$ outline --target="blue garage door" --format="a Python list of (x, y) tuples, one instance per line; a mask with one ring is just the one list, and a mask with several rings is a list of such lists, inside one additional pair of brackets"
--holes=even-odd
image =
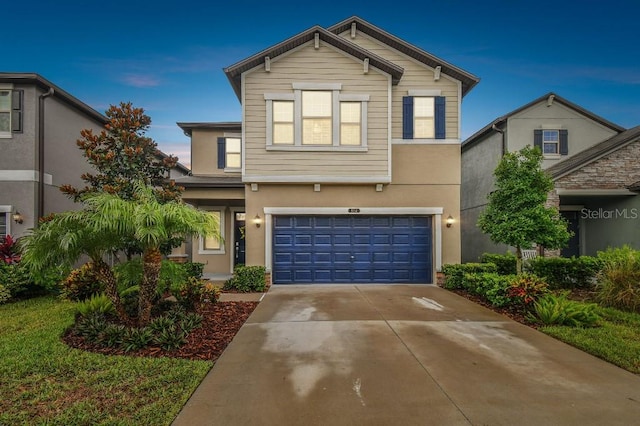
[(278, 284), (323, 283), (432, 283), (432, 244), (431, 217), (425, 216), (359, 216), (275, 216), (273, 234), (273, 261), (272, 280)]

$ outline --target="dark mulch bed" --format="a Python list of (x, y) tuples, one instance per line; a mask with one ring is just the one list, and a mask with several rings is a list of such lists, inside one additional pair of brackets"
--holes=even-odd
[(205, 303), (198, 306), (197, 311), (203, 318), (202, 325), (188, 335), (186, 344), (174, 351), (165, 351), (158, 347), (149, 347), (141, 350), (128, 352), (118, 349), (101, 347), (97, 345), (85, 342), (82, 337), (65, 334), (62, 339), (68, 345), (75, 348), (104, 354), (152, 357), (171, 357), (198, 360), (210, 360), (215, 361), (221, 354), (256, 307), (259, 302), (231, 302)]

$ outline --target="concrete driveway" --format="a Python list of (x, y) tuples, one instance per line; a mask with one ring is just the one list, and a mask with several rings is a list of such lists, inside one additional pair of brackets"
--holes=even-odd
[(438, 287), (410, 285), (333, 285), (329, 286), (275, 286), (270, 290), (176, 419), (174, 425), (581, 425), (623, 425), (640, 424), (640, 377), (618, 368)]

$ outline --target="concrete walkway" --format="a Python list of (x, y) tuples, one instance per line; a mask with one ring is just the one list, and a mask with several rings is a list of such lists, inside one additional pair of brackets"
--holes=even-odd
[(440, 288), (433, 286), (346, 285), (342, 286), (275, 286), (268, 293), (177, 417), (173, 425), (527, 425), (640, 425), (640, 377), (618, 368)]

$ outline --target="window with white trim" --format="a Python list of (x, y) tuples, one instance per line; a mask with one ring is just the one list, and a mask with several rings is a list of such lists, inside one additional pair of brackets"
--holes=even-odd
[(8, 221), (9, 213), (0, 212), (0, 242), (2, 242), (8, 233)]
[(558, 130), (542, 130), (543, 148), (543, 154), (559, 154), (559, 134)]
[(446, 97), (440, 95), (440, 90), (408, 90), (408, 96), (403, 96), (402, 111), (402, 131), (403, 139), (446, 139)]
[(568, 155), (569, 148), (568, 133), (568, 129), (562, 129), (545, 128), (541, 129), (534, 129), (534, 146), (540, 149), (546, 158), (559, 158), (564, 155)]
[(414, 97), (414, 138), (435, 138), (434, 100), (434, 97)]
[(225, 168), (234, 168), (238, 169), (241, 168), (241, 138), (231, 138), (226, 138), (225, 155)]
[(207, 213), (213, 215), (216, 221), (219, 225), (220, 238), (212, 237), (200, 237), (199, 246), (199, 254), (225, 254), (224, 245), (224, 232), (225, 228), (224, 219), (224, 211), (223, 207), (218, 209), (212, 209), (207, 211)]
[(313, 150), (340, 149), (367, 149), (367, 105), (370, 95), (350, 94), (341, 93), (341, 84), (329, 83), (293, 83), (293, 93), (283, 93), (265, 94), (267, 113), (267, 147), (273, 149), (309, 149)]
[(11, 113), (12, 107), (11, 97), (12, 90), (0, 90), (0, 136), (4, 136), (6, 137), (11, 136)]

